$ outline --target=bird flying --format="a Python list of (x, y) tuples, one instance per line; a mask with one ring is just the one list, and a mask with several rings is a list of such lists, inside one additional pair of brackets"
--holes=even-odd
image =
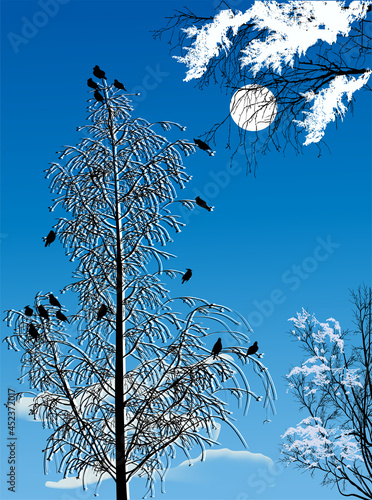
[(34, 340), (38, 340), (37, 339), (39, 335), (37, 330), (35, 326), (31, 323), (29, 326), (29, 333)]
[(45, 241), (45, 247), (49, 246), (54, 241), (56, 237), (56, 233), (52, 230), (51, 230), (46, 237), (43, 237), (43, 241)]
[(210, 146), (203, 141), (199, 139), (195, 139), (194, 137), (194, 142), (201, 150), (205, 151), (211, 156), (212, 156), (216, 153), (210, 148)]
[(95, 99), (99, 102), (103, 102), (104, 100), (103, 96), (102, 96), (98, 90), (95, 90), (94, 95)]
[(257, 353), (258, 349), (258, 345), (256, 340), (253, 345), (249, 347), (247, 351), (247, 355), (252, 355), (256, 353)]
[(47, 311), (44, 307), (43, 305), (38, 305), (37, 307), (40, 317), (45, 319), (48, 320), (49, 320), (49, 315)]
[(104, 304), (102, 304), (99, 309), (97, 315), (97, 319), (98, 321), (102, 319), (105, 316), (108, 311), (108, 309), (106, 305)]
[(104, 71), (100, 69), (98, 65), (96, 65), (93, 69), (93, 75), (100, 79), (106, 79), (105, 73)]
[(31, 308), (27, 305), (26, 307), (25, 305), (25, 315), (31, 317), (33, 314), (33, 309)]
[(69, 324), (69, 322), (66, 316), (59, 310), (56, 313), (56, 318), (60, 320), (66, 322), (66, 320)]
[(186, 281), (187, 281), (191, 278), (192, 274), (192, 270), (188, 268), (185, 269), (187, 269), (186, 273), (182, 276), (182, 284)]
[(99, 89), (99, 87), (97, 83), (92, 80), (92, 78), (89, 78), (87, 81), (87, 85), (91, 88), (97, 90)]
[(55, 306), (59, 308), (61, 308), (62, 307), (60, 303), (56, 297), (52, 294), (49, 294), (49, 301), (50, 305)]
[(126, 91), (126, 89), (124, 85), (116, 79), (114, 81), (114, 85), (117, 89)]
[(203, 208), (204, 208), (209, 211), (213, 211), (214, 207), (212, 207), (208, 206), (206, 202), (198, 196), (195, 199), (197, 205)]
[(213, 359), (220, 353), (222, 349), (222, 345), (221, 338), (218, 338), (217, 342), (215, 344), (212, 349)]

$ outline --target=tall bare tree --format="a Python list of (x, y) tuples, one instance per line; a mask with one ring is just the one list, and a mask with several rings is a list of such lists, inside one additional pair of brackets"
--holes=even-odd
[[(177, 448), (187, 455), (195, 444), (203, 450), (214, 443), (213, 430), (218, 419), (233, 428), (243, 443), (244, 439), (231, 421), (230, 412), (219, 394), (222, 389), (234, 395), (247, 411), (251, 398), (261, 399), (251, 388), (247, 378), (239, 364), (249, 364), (262, 381), (265, 398), (264, 406), (274, 410), (275, 388), (268, 371), (259, 359), (248, 355), (246, 346), (250, 329), (245, 320), (228, 308), (193, 297), (171, 298), (160, 276), (179, 277), (181, 272), (163, 267), (163, 262), (172, 256), (162, 248), (172, 239), (169, 230), (179, 232), (183, 224), (171, 210), (174, 203), (181, 203), (192, 210), (194, 201), (176, 199), (178, 188), (183, 188), (188, 179), (181, 158), (193, 152), (196, 146), (185, 140), (169, 141), (154, 131), (155, 127), (183, 129), (177, 124), (166, 122), (151, 124), (141, 118), (132, 118), (129, 98), (103, 77), (88, 105), (89, 124), (77, 129), (85, 135), (76, 146), (68, 146), (61, 153), (62, 164), (53, 163), (46, 172), (56, 197), (51, 210), (65, 209), (68, 217), (59, 217), (54, 229), (71, 260), (78, 260), (73, 282), (62, 289), (78, 295), (78, 312), (72, 315), (48, 294), (39, 292), (34, 299), (33, 311), (7, 310), (7, 320), (14, 330), (6, 339), (10, 348), (22, 351), (23, 376), (35, 392), (30, 407), (31, 414), (41, 419), (51, 432), (44, 450), (45, 463), (55, 458), (64, 477), (75, 474), (85, 484), (93, 472), (98, 484), (109, 476), (116, 481), (117, 499), (129, 499), (129, 481), (136, 475), (147, 477), (148, 489), (153, 492), (156, 475), (163, 481)], [(214, 358), (204, 340), (217, 329), (223, 340), (223, 351)]]
[(308, 357), (301, 365), (293, 368), (288, 376), (289, 386), (300, 406), (307, 416), (294, 428), (289, 428), (283, 436), (285, 441), (282, 448), (283, 461), (313, 474), (318, 470), (323, 476), (322, 484), (336, 485), (339, 492), (343, 495), (368, 500), (372, 499), (372, 293), (371, 288), (363, 286), (356, 292), (352, 292), (352, 301), (354, 305), (354, 317), (356, 329), (352, 332), (343, 331), (337, 321), (332, 318), (321, 324), (315, 317), (304, 310), (292, 319), (294, 327), (292, 334), (301, 344)]
[[(231, 101), (230, 108), (217, 124), (206, 124), (205, 137), (207, 141), (225, 145), (232, 150), (233, 156), (239, 148), (245, 153), (248, 164), (248, 172), (255, 171), (257, 164), (257, 155), (265, 153), (272, 149), (285, 152), (288, 147), (298, 152), (303, 151), (302, 142), (306, 145), (313, 143), (319, 147), (328, 123), (343, 117), (348, 107), (352, 106), (354, 93), (361, 88), (370, 91), (369, 79), (371, 71), (371, 2), (353, 2), (349, 6), (340, 1), (330, 2), (307, 1), (271, 2), (253, 2), (246, 11), (234, 10), (225, 2), (220, 3), (217, 14), (201, 16), (186, 8), (168, 17), (166, 26), (155, 31), (154, 38), (169, 36), (171, 51), (176, 59), (187, 66), (185, 81), (195, 81), (198, 89), (205, 89), (209, 85), (219, 85), (222, 92), (232, 97), (243, 87), (250, 86), (244, 93), (238, 94)], [(275, 98), (275, 102), (256, 91), (262, 87), (269, 89)], [(255, 108), (247, 125), (245, 115), (248, 107)], [(236, 113), (241, 122), (238, 128), (229, 115)], [(217, 133), (220, 129), (226, 131), (218, 137)], [(260, 119), (258, 126), (253, 126)]]

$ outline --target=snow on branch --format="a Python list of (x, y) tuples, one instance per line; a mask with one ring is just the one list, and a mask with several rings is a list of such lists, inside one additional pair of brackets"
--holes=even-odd
[(354, 21), (364, 18), (367, 12), (368, 2), (353, 1), (346, 9), (343, 2), (326, 2), (314, 1), (281, 3), (274, 1), (256, 1), (251, 8), (244, 12), (228, 10), (222, 10), (214, 17), (213, 21), (199, 28), (192, 26), (183, 30), (189, 38), (196, 38), (190, 47), (186, 47), (187, 54), (183, 57), (173, 56), (177, 61), (185, 64), (188, 68), (184, 82), (200, 78), (206, 71), (211, 60), (219, 55), (222, 49), (227, 53), (233, 44), (232, 40), (237, 34), (240, 27), (250, 22), (252, 29), (260, 32), (263, 36), (250, 40), (243, 52), (241, 66), (250, 66), (254, 77), (262, 68), (267, 67), (280, 74), (283, 66), (288, 65), (293, 66), (295, 56), (304, 55), (310, 47), (321, 41), (331, 44), (335, 43), (338, 35), (347, 36)]
[(354, 92), (366, 85), (371, 74), (370, 69), (358, 78), (343, 75), (337, 76), (331, 81), (329, 87), (321, 90), (318, 94), (312, 91), (304, 94), (308, 102), (313, 101), (312, 109), (308, 112), (304, 112), (306, 118), (302, 121), (294, 120), (299, 126), (305, 128), (307, 132), (307, 136), (304, 145), (308, 145), (311, 143), (316, 143), (320, 141), (324, 135), (326, 127), (330, 122), (335, 121), (336, 116), (343, 117), (348, 109), (342, 101), (346, 98), (350, 103)]

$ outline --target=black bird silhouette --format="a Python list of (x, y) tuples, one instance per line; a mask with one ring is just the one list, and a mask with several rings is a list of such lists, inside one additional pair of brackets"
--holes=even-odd
[(67, 321), (69, 324), (69, 322), (66, 316), (59, 310), (56, 313), (56, 315), (57, 319), (58, 319), (65, 322)]
[(104, 100), (103, 96), (100, 94), (98, 90), (95, 90), (94, 95), (95, 99), (99, 102), (103, 102)]
[(188, 281), (192, 276), (192, 270), (188, 268), (185, 269), (187, 269), (186, 273), (182, 276), (182, 284), (186, 281)]
[(60, 303), (56, 297), (52, 294), (49, 294), (49, 301), (50, 305), (55, 306), (59, 308), (61, 308), (62, 307)]
[(108, 310), (106, 305), (104, 304), (102, 304), (99, 309), (97, 315), (97, 319), (98, 321), (102, 319), (106, 314)]
[(37, 339), (39, 335), (37, 330), (35, 326), (31, 323), (29, 326), (29, 333), (34, 340), (38, 340)]
[(201, 150), (205, 151), (211, 156), (212, 156), (216, 153), (210, 148), (210, 146), (203, 141), (199, 139), (195, 139), (194, 137), (194, 142)]
[(87, 81), (87, 84), (90, 88), (98, 90), (99, 88), (98, 84), (91, 79), (93, 78), (89, 78)]
[(252, 355), (256, 353), (257, 353), (258, 349), (258, 345), (256, 340), (253, 345), (249, 347), (247, 351), (247, 355)]
[(49, 315), (47, 311), (44, 307), (43, 305), (38, 305), (37, 307), (40, 317), (45, 319), (48, 320), (49, 320)]
[(51, 230), (46, 237), (43, 237), (43, 241), (45, 241), (45, 247), (49, 246), (54, 241), (56, 237), (56, 233), (52, 230)]
[(100, 79), (106, 79), (105, 73), (104, 71), (100, 69), (98, 65), (96, 65), (93, 69), (93, 75)]
[(197, 205), (203, 208), (204, 208), (209, 211), (213, 211), (214, 207), (212, 207), (208, 206), (206, 202), (198, 196), (195, 199)]
[(124, 85), (116, 79), (114, 81), (114, 85), (117, 89), (126, 91), (126, 89)]
[(27, 305), (26, 307), (25, 305), (25, 315), (31, 317), (33, 314), (33, 309), (31, 308)]
[(222, 349), (222, 345), (221, 338), (218, 338), (217, 342), (215, 344), (212, 349), (213, 359), (220, 353)]

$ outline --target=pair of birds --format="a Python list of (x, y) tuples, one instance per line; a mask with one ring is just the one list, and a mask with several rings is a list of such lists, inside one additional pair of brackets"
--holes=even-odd
[[(217, 355), (221, 352), (222, 348), (222, 345), (221, 338), (218, 338), (217, 342), (215, 344), (212, 349), (211, 355), (213, 355), (213, 359), (215, 359)], [(258, 349), (258, 344), (256, 340), (253, 345), (249, 347), (247, 351), (247, 355), (252, 355), (257, 353)]]

